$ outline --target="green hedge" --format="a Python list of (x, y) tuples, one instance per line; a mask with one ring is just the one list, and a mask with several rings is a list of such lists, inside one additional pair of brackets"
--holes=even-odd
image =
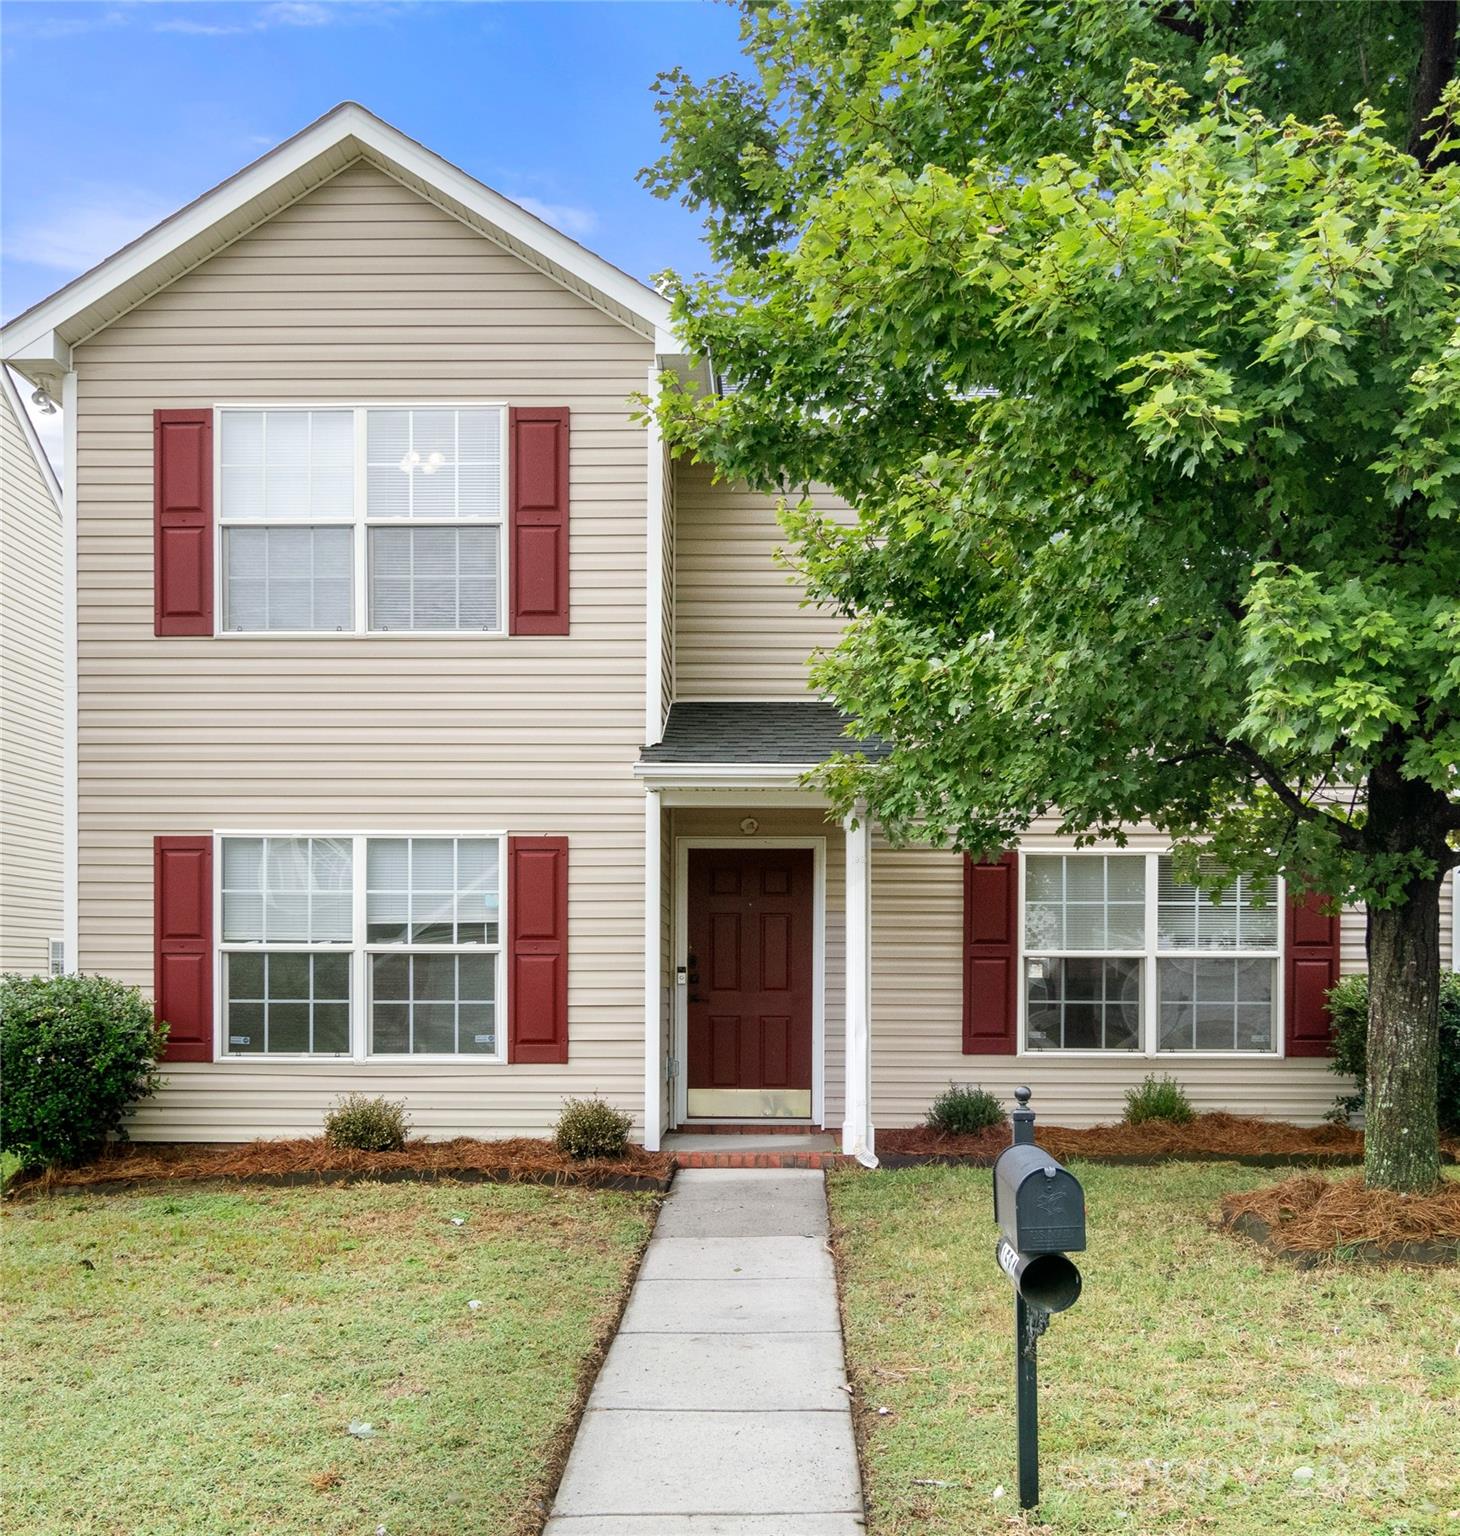
[[(1369, 993), (1368, 977), (1364, 974), (1346, 977), (1328, 993), (1333, 1022), (1335, 1047), (1330, 1066), (1337, 1074), (1355, 1080), (1356, 1092), (1338, 1097), (1337, 1108), (1345, 1114), (1362, 1109), (1365, 1083)], [(1441, 1130), (1460, 1134), (1460, 975), (1452, 971), (1441, 974), (1438, 1082), (1438, 1115)]]
[(110, 1137), (125, 1139), (125, 1117), (134, 1103), (156, 1091), (157, 1063), (167, 1031), (155, 1022), (152, 1007), (138, 990), (102, 976), (31, 977), (0, 975), (0, 1068), (4, 1088), (0, 1098), (0, 1150), (17, 1156), (25, 1168), (78, 1164), (95, 1155)]

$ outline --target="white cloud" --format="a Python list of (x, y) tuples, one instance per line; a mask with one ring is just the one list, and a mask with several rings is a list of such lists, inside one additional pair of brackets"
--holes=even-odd
[(267, 31), (277, 28), (315, 28), (355, 19), (356, 7), (340, 0), (328, 4), (313, 0), (273, 0), (252, 10), (239, 5), (228, 8), (234, 18), (226, 21), (201, 19), (184, 14), (170, 15), (154, 24), (153, 30), (199, 36), (229, 36)]
[(96, 265), (174, 210), (154, 195), (137, 189), (100, 184), (83, 184), (63, 199), (56, 196), (4, 235), (4, 255), (9, 259), (75, 275)]
[(570, 204), (548, 202), (529, 196), (520, 196), (513, 199), (522, 207), (547, 223), (572, 236), (581, 238), (591, 233), (598, 226), (598, 218), (594, 210)]

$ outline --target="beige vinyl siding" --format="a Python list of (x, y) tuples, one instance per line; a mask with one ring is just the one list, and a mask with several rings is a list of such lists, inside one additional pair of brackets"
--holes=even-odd
[[(544, 1132), (567, 1094), (599, 1093), (639, 1115), (643, 1086), (643, 792), (631, 776), (644, 731), (646, 434), (629, 420), (628, 396), (643, 385), (652, 345), (370, 166), (357, 163), (78, 348), (79, 426), (81, 965), (151, 988), (153, 835), (224, 830), (562, 833), (570, 839), (568, 1065), (228, 1062), (170, 1067), (165, 1091), (136, 1117), (139, 1138), (211, 1139), (313, 1133), (336, 1094), (355, 1089), (405, 1096), (417, 1130), (433, 1135)], [(154, 638), (152, 631), (152, 409), (232, 402), (409, 401), (491, 400), (571, 407), (571, 635), (563, 637)]]
[[(925, 848), (894, 848), (877, 836), (871, 862), (872, 952), (871, 1015), (873, 1120), (879, 1126), (900, 1126), (921, 1122), (933, 1097), (951, 1081), (980, 1083), (1007, 1099), (1021, 1082), (1033, 1087), (1035, 1109), (1058, 1124), (1083, 1125), (1119, 1118), (1125, 1091), (1150, 1071), (1169, 1072), (1179, 1080), (1199, 1110), (1226, 1110), (1306, 1123), (1322, 1121), (1342, 1087), (1323, 1059), (1185, 1058), (1178, 1055), (1061, 1058), (1051, 1053), (1011, 1056), (964, 1055), (961, 1050), (963, 877), (960, 854)], [(1340, 960), (1345, 971), (1363, 970), (1363, 913), (1355, 908), (1343, 913)], [(1136, 831), (1129, 844), (1137, 851), (1164, 845), (1154, 832)], [(1447, 888), (1442, 917), (1444, 955), (1449, 955), (1452, 900)]]
[(661, 449), (659, 470), (662, 478), (661, 579), (662, 583), (661, 624), (661, 701), (665, 714), (675, 697), (676, 687), (676, 515), (676, 477), (674, 461), (668, 452)]
[[(804, 590), (774, 555), (784, 544), (774, 499), (725, 483), (714, 483), (706, 465), (678, 465), (676, 551), (676, 697), (687, 700), (803, 699), (808, 693), (807, 659), (814, 650), (836, 644), (843, 624), (834, 612), (803, 605)], [(847, 505), (827, 492), (817, 499), (825, 508), (851, 517)]]
[(63, 770), (64, 692), (61, 513), (6, 389), (0, 409), (0, 970), (42, 975), (49, 969), (49, 941), (62, 936), (63, 878)]

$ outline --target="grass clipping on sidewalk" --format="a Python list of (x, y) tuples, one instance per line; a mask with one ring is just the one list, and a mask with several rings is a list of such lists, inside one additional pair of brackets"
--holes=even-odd
[(532, 1138), (490, 1140), (459, 1138), (443, 1141), (412, 1141), (401, 1151), (370, 1152), (335, 1147), (322, 1137), (255, 1141), (233, 1146), (211, 1147), (180, 1144), (149, 1146), (125, 1144), (113, 1147), (91, 1163), (75, 1169), (52, 1169), (33, 1176), (22, 1175), (10, 1186), (14, 1192), (43, 1193), (50, 1190), (145, 1180), (247, 1180), (315, 1177), (325, 1180), (342, 1175), (445, 1178), (463, 1174), (533, 1182), (591, 1182), (624, 1178), (664, 1179), (670, 1170), (670, 1156), (631, 1145), (621, 1159), (573, 1160), (548, 1141)]
[(1369, 1246), (1400, 1257), (1412, 1245), (1436, 1246), (1460, 1244), (1460, 1180), (1446, 1179), (1432, 1194), (1414, 1195), (1367, 1188), (1361, 1174), (1334, 1181), (1314, 1174), (1302, 1174), (1267, 1187), (1226, 1195), (1221, 1202), (1223, 1227), (1255, 1236), (1265, 1227), (1271, 1247), (1293, 1253), (1322, 1254)]

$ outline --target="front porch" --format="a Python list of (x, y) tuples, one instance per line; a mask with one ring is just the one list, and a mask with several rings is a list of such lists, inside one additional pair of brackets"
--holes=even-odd
[[(824, 797), (803, 786), (806, 773), (846, 741), (839, 712), (820, 704), (675, 705), (661, 743), (646, 750), (637, 771), (645, 786), (645, 924), (650, 937), (645, 972), (645, 1147), (658, 1150), (667, 1131), (677, 1133), (678, 1150), (697, 1157), (815, 1157), (835, 1151), (873, 1161), (874, 1134), (870, 1103), (870, 833), (865, 819), (831, 820)], [(751, 1131), (777, 1146), (699, 1146), (710, 1127)], [(778, 1143), (816, 1131), (833, 1133), (836, 1142), (797, 1150)]]

